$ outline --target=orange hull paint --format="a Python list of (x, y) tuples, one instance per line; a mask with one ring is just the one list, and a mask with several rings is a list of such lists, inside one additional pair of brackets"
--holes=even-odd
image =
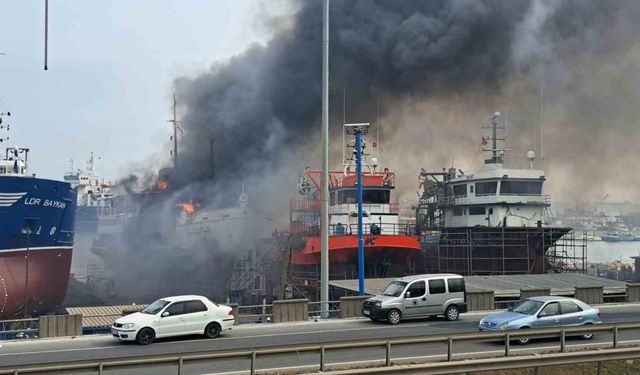
[[(407, 261), (421, 252), (419, 238), (415, 236), (397, 235), (364, 235), (364, 243), (365, 257), (368, 261), (373, 260), (379, 257), (391, 257), (397, 260)], [(352, 263), (353, 259), (357, 259), (358, 243), (358, 236), (352, 235), (346, 235), (342, 236), (329, 236), (329, 252), (330, 263)], [(303, 265), (310, 265), (319, 264), (320, 260), (320, 237), (316, 236), (307, 238), (304, 249), (294, 254), (292, 259), (294, 264)]]

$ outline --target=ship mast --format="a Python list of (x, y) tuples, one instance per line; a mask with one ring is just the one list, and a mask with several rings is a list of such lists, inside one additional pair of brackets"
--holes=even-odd
[(178, 164), (178, 148), (177, 135), (178, 131), (182, 132), (179, 125), (180, 121), (177, 120), (176, 111), (177, 104), (176, 100), (176, 96), (174, 92), (173, 97), (173, 107), (172, 105), (173, 113), (173, 120), (167, 120), (167, 122), (172, 123), (173, 130), (173, 134), (172, 138), (173, 142), (173, 151), (172, 151), (174, 162), (174, 168), (177, 168)]
[(501, 112), (495, 112), (491, 119), (490, 125), (482, 128), (491, 130), (491, 136), (486, 138), (482, 137), (483, 144), (486, 144), (486, 141), (491, 140), (491, 148), (487, 149), (483, 148), (482, 151), (490, 151), (492, 155), (491, 159), (486, 159), (484, 164), (503, 164), (503, 160), (506, 149), (498, 149), (497, 142), (500, 141), (506, 141), (505, 137), (499, 138), (497, 134), (499, 128), (505, 130), (505, 127), (499, 125), (497, 119), (501, 116)]

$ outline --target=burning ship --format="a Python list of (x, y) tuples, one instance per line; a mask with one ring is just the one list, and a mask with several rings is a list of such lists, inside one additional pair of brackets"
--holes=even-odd
[[(366, 140), (363, 144), (363, 216), (365, 263), (365, 276), (370, 277), (389, 277), (414, 273), (421, 264), (421, 249), (419, 238), (415, 233), (415, 225), (400, 222), (398, 203), (392, 202), (392, 192), (395, 188), (395, 174), (387, 168), (379, 168), (379, 159), (364, 152), (366, 147)], [(355, 142), (347, 142), (345, 146), (342, 171), (329, 171), (329, 255), (331, 279), (357, 278), (357, 265), (358, 233), (357, 216), (357, 178), (355, 160)], [(298, 238), (291, 251), (291, 264), (296, 273), (316, 274), (320, 265), (320, 201), (321, 171), (307, 169), (302, 172), (298, 185), (298, 190), (305, 198), (301, 200), (292, 200), (290, 204), (290, 234)]]
[(70, 273), (74, 235), (76, 200), (76, 194), (67, 182), (38, 178), (28, 173), (27, 166), (29, 149), (14, 147), (6, 149), (4, 156), (0, 158), (0, 319), (41, 314), (53, 311), (61, 304), (66, 294)]
[(484, 168), (478, 171), (466, 172), (452, 168), (439, 173), (430, 173), (423, 169), (420, 175), (422, 193), (417, 210), (417, 222), (421, 233), (439, 233), (439, 240), (436, 248), (427, 249), (427, 264), (431, 271), (452, 272), (468, 275), (519, 274), (534, 274), (573, 271), (584, 271), (586, 242), (576, 248), (572, 228), (549, 226), (550, 196), (543, 193), (543, 188), (546, 178), (543, 170), (534, 168), (535, 152), (527, 152), (528, 168), (508, 168), (505, 163), (505, 149), (498, 148), (498, 143), (506, 138), (498, 138), (498, 130), (505, 128), (497, 123), (500, 114), (496, 113), (490, 120), (490, 136), (481, 138), (483, 146), (490, 143), (490, 147), (482, 150), (489, 153), (490, 157), (484, 161)]
[[(176, 193), (169, 182), (160, 177), (155, 188), (138, 193), (121, 194), (114, 197), (111, 207), (100, 214), (97, 232), (91, 251), (103, 260), (107, 272), (116, 282), (116, 289), (131, 288), (126, 285), (136, 285), (136, 292), (127, 292), (127, 297), (110, 296), (115, 299), (126, 298), (150, 300), (165, 294), (198, 293), (221, 299), (226, 298), (232, 273), (239, 271), (233, 267), (239, 258), (256, 259), (259, 242), (256, 237), (265, 222), (250, 206), (248, 197), (243, 190), (235, 204), (228, 207), (212, 207), (190, 200), (178, 203), (173, 200)], [(122, 262), (135, 263), (135, 268), (121, 269)], [(140, 280), (139, 274), (151, 275)], [(254, 279), (243, 281), (254, 283)]]

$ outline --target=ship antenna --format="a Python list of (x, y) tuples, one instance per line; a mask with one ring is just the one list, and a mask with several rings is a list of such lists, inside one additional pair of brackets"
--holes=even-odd
[(381, 161), (380, 154), (380, 99), (378, 96), (377, 109), (376, 132), (376, 139), (377, 137), (376, 144), (376, 153), (379, 161), (380, 159)]
[[(505, 149), (508, 149), (508, 139), (507, 135), (508, 123), (508, 106), (509, 105), (505, 106), (505, 113), (504, 132), (504, 141)], [(507, 155), (506, 151), (503, 157), (503, 162), (506, 166), (507, 164)]]
[(544, 89), (542, 80), (541, 79), (540, 86), (540, 151), (541, 167), (545, 166), (544, 165), (543, 141), (543, 135), (544, 113)]
[[(343, 130), (342, 135), (342, 146), (343, 160), (343, 164), (344, 166), (347, 162), (347, 155), (345, 145), (345, 133)], [(346, 89), (343, 88), (343, 124), (346, 123)]]
[(92, 151), (90, 154), (90, 157), (87, 162), (87, 166), (88, 172), (90, 176), (93, 176), (94, 172), (94, 154)]
[(499, 126), (497, 119), (501, 116), (501, 112), (495, 112), (491, 118), (490, 125), (482, 128), (487, 129), (491, 129), (491, 136), (487, 139), (483, 137), (483, 145), (487, 140), (491, 140), (491, 148), (487, 149), (483, 148), (482, 151), (490, 151), (492, 154), (492, 159), (485, 160), (485, 164), (502, 164), (505, 162), (503, 161), (504, 153), (508, 150), (504, 149), (498, 149), (497, 141), (506, 141), (505, 137), (499, 138), (497, 134), (498, 129), (504, 130), (506, 126)]

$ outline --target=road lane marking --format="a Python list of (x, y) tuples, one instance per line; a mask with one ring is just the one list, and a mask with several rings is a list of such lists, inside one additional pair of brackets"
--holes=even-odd
[(124, 348), (123, 344), (118, 346), (110, 346), (91, 348), (62, 349), (45, 351), (25, 352), (20, 352), (4, 353), (0, 354), (0, 357), (9, 356), (23, 355), (38, 354), (45, 354), (65, 352), (74, 351), (78, 351), (101, 350), (113, 348)]
[[(388, 329), (399, 328), (394, 326), (390, 326), (386, 327), (356, 328), (331, 331), (305, 331), (288, 333), (270, 334), (256, 335), (236, 337), (221, 337), (217, 339), (204, 339), (186, 340), (166, 342), (157, 342), (153, 344), (153, 348), (162, 345), (170, 345), (194, 343), (209, 342), (214, 342), (236, 340), (267, 337), (287, 336), (294, 335), (303, 335), (323, 333), (337, 333), (362, 330), (362, 331), (382, 328), (383, 329)], [(14, 354), (26, 355), (29, 354), (46, 354), (59, 352), (78, 351), (83, 351), (126, 347), (126, 345), (123, 341), (121, 345), (109, 346), (104, 346), (92, 348), (77, 348), (61, 349), (45, 351), (20, 352), (14, 353), (8, 353), (0, 354), (0, 356), (4, 356)], [(414, 325), (403, 325), (402, 327), (412, 328), (410, 327), (429, 326), (426, 324)], [(232, 350), (230, 349), (216, 349), (219, 350)]]

